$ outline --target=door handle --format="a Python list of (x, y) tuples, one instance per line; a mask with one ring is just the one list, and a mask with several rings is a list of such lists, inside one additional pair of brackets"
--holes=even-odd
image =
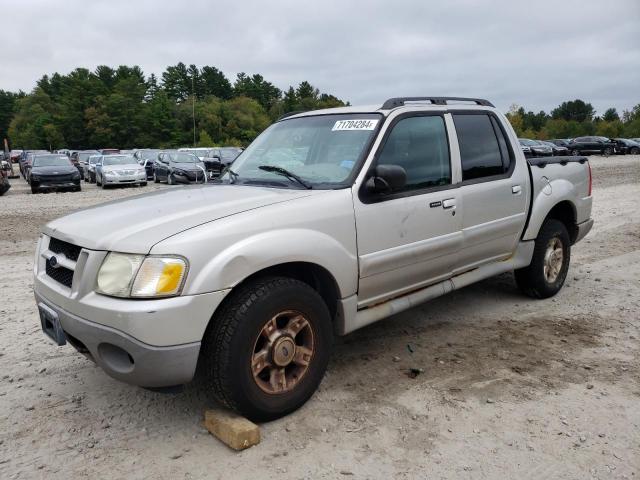
[(443, 209), (449, 209), (453, 208), (455, 209), (456, 204), (455, 199), (451, 198), (452, 199), (447, 199), (442, 201), (442, 205)]
[(515, 195), (519, 195), (522, 191), (522, 189), (520, 185), (516, 185), (512, 186), (512, 193)]

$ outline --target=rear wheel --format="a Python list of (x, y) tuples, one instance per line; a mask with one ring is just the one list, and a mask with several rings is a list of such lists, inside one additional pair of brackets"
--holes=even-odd
[(612, 154), (612, 149), (610, 147), (606, 147), (603, 151), (603, 155), (608, 157), (609, 156)]
[(639, 154), (640, 152), (640, 148), (636, 147), (632, 147), (630, 150), (630, 154), (635, 155)]
[(571, 155), (574, 156), (578, 156), (580, 155), (580, 151), (578, 149), (575, 149), (571, 150)]
[(248, 283), (232, 293), (216, 315), (206, 333), (200, 360), (200, 366), (214, 395), (221, 403), (256, 421), (267, 421), (286, 415), (303, 405), (316, 390), (326, 370), (331, 350), (332, 334), (330, 315), (326, 305), (320, 295), (308, 285), (295, 279), (280, 277), (268, 277)]
[(570, 262), (570, 237), (564, 224), (554, 219), (548, 219), (543, 225), (535, 242), (533, 258), (529, 266), (515, 271), (515, 279), (518, 286), (526, 295), (536, 298), (548, 298), (559, 292), (565, 281)]
[(167, 178), (167, 184), (170, 185), (174, 185), (175, 182), (174, 182), (172, 173), (168, 173)]

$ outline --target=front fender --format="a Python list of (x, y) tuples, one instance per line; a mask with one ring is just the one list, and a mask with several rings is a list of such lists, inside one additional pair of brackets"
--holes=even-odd
[(297, 228), (290, 228), (259, 233), (239, 241), (219, 252), (200, 268), (197, 274), (190, 282), (189, 290), (193, 292), (207, 292), (224, 289), (232, 288), (253, 274), (270, 267), (291, 262), (304, 262), (316, 264), (326, 269), (335, 278), (341, 298), (357, 293), (357, 256), (332, 237), (324, 233), (309, 229)]

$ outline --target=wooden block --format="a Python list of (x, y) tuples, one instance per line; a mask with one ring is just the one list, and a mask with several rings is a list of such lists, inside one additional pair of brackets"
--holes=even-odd
[(247, 419), (227, 410), (215, 409), (215, 410), (205, 410), (205, 426), (209, 432), (234, 450), (243, 450), (259, 443), (260, 441), (260, 431), (258, 426)]

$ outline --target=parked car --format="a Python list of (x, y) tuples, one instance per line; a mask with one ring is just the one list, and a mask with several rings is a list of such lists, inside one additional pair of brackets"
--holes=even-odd
[(154, 165), (161, 150), (151, 149), (146, 149), (144, 150), (139, 150), (134, 153), (134, 157), (137, 159), (138, 163), (144, 167), (147, 175), (147, 180), (153, 180)]
[(547, 141), (556, 145), (559, 146), (566, 147), (570, 152), (570, 143), (572, 139), (568, 138), (566, 139), (553, 139), (547, 140)]
[(11, 166), (9, 162), (5, 160), (1, 160), (0, 177), (0, 196), (2, 196), (10, 189), (11, 185), (9, 179), (9, 173), (11, 170)]
[(319, 385), (329, 361), (333, 334), (343, 335), (428, 300), (495, 275), (515, 270), (516, 282), (528, 296), (547, 299), (560, 291), (567, 276), (572, 246), (591, 230), (591, 173), (586, 157), (525, 159), (509, 121), (485, 99), (466, 99), (465, 111), (445, 98), (390, 98), (380, 107), (345, 107), (291, 115), (269, 126), (216, 183), (187, 191), (179, 187), (80, 210), (45, 225), (36, 250), (34, 291), (44, 333), (61, 346), (68, 342), (116, 379), (151, 388), (190, 382), (197, 368), (213, 396), (253, 420), (270, 420), (286, 414), (303, 405)]
[(550, 141), (547, 141), (539, 140), (538, 143), (545, 145), (551, 148), (552, 150), (552, 155), (557, 156), (568, 156), (570, 152), (568, 148), (567, 147), (555, 144)]
[(10, 153), (10, 158), (12, 163), (18, 163), (21, 157), (23, 150), (12, 150)]
[(102, 156), (103, 155), (98, 154), (90, 155), (85, 165), (84, 164), (83, 174), (85, 181), (91, 183), (96, 183), (96, 165), (100, 163)]
[(159, 154), (154, 167), (154, 182), (158, 183), (165, 180), (169, 185), (177, 184), (196, 183), (205, 183), (207, 180), (207, 176), (204, 163), (194, 154), (181, 151), (173, 152), (165, 152)]
[(43, 190), (68, 190), (81, 191), (80, 174), (77, 169), (66, 155), (62, 154), (38, 154), (33, 156), (29, 180), (32, 193), (37, 193)]
[(22, 175), (25, 181), (29, 184), (29, 177), (32, 163), (34, 155), (43, 155), (50, 154), (50, 152), (43, 150), (37, 150), (29, 151), (31, 150), (26, 150), (22, 152), (21, 157), (19, 161), (19, 168)]
[(210, 158), (217, 158), (221, 161), (223, 168), (230, 166), (242, 152), (244, 150), (239, 147), (218, 147), (208, 151), (206, 156)]
[(614, 141), (616, 145), (615, 148), (616, 153), (621, 154), (630, 154), (637, 155), (640, 151), (640, 143), (630, 139), (619, 138), (615, 138), (611, 140)]
[(551, 156), (553, 155), (553, 151), (551, 147), (543, 144), (538, 141), (529, 139), (525, 139), (521, 138), (519, 142), (523, 152), (527, 158), (538, 157)]
[(190, 153), (197, 156), (198, 158), (203, 159), (206, 155), (210, 148), (204, 147), (194, 147), (192, 148), (182, 148), (178, 149), (179, 152)]
[(96, 150), (84, 150), (76, 153), (76, 157), (78, 162), (80, 166), (80, 172), (84, 180), (87, 180), (85, 175), (87, 170), (88, 161), (91, 156), (99, 155), (99, 152)]
[(593, 153), (599, 153), (606, 156), (611, 155), (614, 151), (616, 143), (605, 137), (593, 136), (587, 136), (583, 137), (578, 137), (574, 139), (568, 144), (572, 155), (579, 155)]
[(100, 186), (104, 189), (111, 185), (133, 185), (146, 186), (147, 182), (146, 173), (144, 168), (140, 166), (132, 155), (103, 155), (95, 167), (96, 177), (96, 185)]
[(109, 148), (105, 149), (100, 149), (99, 152), (101, 155), (105, 155), (120, 154), (120, 150), (118, 149)]
[(84, 164), (90, 155), (98, 153), (93, 149), (92, 151), (74, 151), (70, 152), (69, 157), (73, 164), (75, 165), (82, 177), (84, 177)]

